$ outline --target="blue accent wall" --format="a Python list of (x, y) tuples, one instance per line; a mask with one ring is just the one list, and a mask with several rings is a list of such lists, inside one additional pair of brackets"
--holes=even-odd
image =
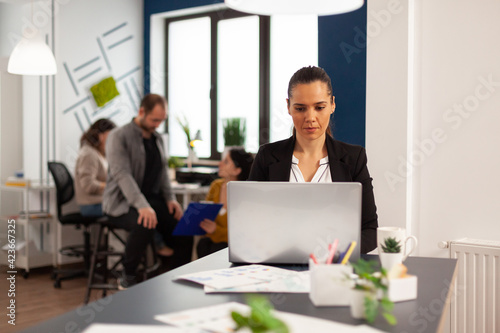
[[(320, 17), (318, 21), (319, 66), (325, 69), (332, 79), (333, 91), (336, 98), (336, 111), (331, 122), (334, 137), (339, 140), (350, 143), (365, 146), (365, 141), (366, 115), (365, 117), (366, 101), (366, 34), (367, 12), (366, 0), (364, 6), (358, 10), (350, 13), (331, 16)], [(219, 3), (223, 3), (223, 0), (144, 0), (144, 74), (145, 94), (150, 91), (149, 59), (150, 55), (150, 18), (152, 14)]]
[(365, 5), (357, 11), (339, 15), (319, 17), (318, 24), (319, 66), (325, 69), (331, 78), (336, 105), (336, 109), (331, 123), (334, 137), (340, 141), (365, 146), (366, 102), (366, 39), (367, 10)]

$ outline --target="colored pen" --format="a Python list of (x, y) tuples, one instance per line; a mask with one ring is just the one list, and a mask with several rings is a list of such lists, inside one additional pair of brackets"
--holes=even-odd
[(312, 259), (315, 264), (318, 264), (318, 262), (315, 256), (313, 256), (315, 255), (311, 253), (310, 256), (311, 260)]
[(341, 264), (343, 265), (346, 264), (350, 257), (357, 243), (356, 241), (353, 241), (348, 249), (346, 254), (342, 260)]
[(351, 243), (349, 243), (346, 249), (342, 253), (342, 250), (339, 254), (339, 257), (337, 258), (336, 263), (340, 264), (347, 252), (349, 248)]
[(336, 249), (338, 245), (339, 240), (337, 239), (335, 239), (333, 244), (330, 245), (329, 250), (329, 255), (327, 259), (327, 264), (332, 264), (333, 259), (336, 251)]

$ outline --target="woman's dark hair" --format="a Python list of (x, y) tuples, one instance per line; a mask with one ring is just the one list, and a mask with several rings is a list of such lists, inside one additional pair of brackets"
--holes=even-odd
[(80, 143), (82, 147), (84, 143), (86, 143), (95, 148), (98, 149), (100, 142), (99, 138), (99, 134), (104, 133), (115, 128), (116, 126), (111, 120), (102, 118), (98, 120), (92, 124), (90, 128), (81, 136)]
[[(313, 82), (318, 81), (325, 83), (327, 87), (327, 91), (331, 98), (332, 103), (333, 101), (333, 90), (331, 80), (325, 70), (319, 67), (312, 66), (308, 66), (300, 69), (294, 73), (289, 82), (288, 89), (288, 99), (291, 99), (293, 89), (299, 84), (308, 84)], [(326, 131), (327, 134), (333, 137), (331, 130), (329, 125)], [(296, 130), (294, 126), (293, 131), (294, 138), (296, 134)]]
[(311, 66), (307, 66), (309, 67), (304, 67), (295, 72), (291, 78), (289, 82), (288, 89), (288, 98), (291, 98), (293, 89), (296, 85), (301, 84), (308, 84), (317, 81), (323, 82), (327, 85), (327, 89), (330, 96), (333, 96), (333, 92), (331, 80), (325, 70), (319, 67)]
[(229, 151), (230, 157), (234, 164), (236, 168), (241, 168), (241, 172), (238, 176), (238, 180), (243, 181), (248, 179), (253, 161), (253, 158), (251, 154), (240, 148), (234, 148)]

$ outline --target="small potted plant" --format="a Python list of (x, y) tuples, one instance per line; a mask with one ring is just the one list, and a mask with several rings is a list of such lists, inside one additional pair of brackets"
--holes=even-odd
[(181, 167), (185, 164), (184, 163), (180, 157), (174, 156), (172, 156), (168, 158), (168, 169), (169, 179), (171, 180), (175, 180), (176, 176), (176, 168)]
[(400, 243), (397, 239), (392, 237), (389, 237), (384, 240), (384, 244), (382, 246), (382, 251), (380, 254), (380, 259), (382, 266), (385, 270), (390, 271), (394, 266), (403, 262), (403, 254), (401, 251), (401, 247)]
[(360, 319), (364, 318), (368, 323), (373, 323), (380, 312), (390, 325), (394, 325), (398, 322), (392, 312), (394, 306), (393, 302), (388, 299), (388, 288), (386, 282), (386, 271), (382, 268), (380, 272), (376, 271), (378, 264), (376, 261), (367, 261), (361, 258), (356, 262), (351, 264), (357, 277), (354, 280), (354, 285), (351, 298), (351, 315), (355, 318)]
[(245, 143), (246, 127), (246, 123), (244, 118), (228, 118), (223, 121), (223, 134), (225, 147), (243, 147)]

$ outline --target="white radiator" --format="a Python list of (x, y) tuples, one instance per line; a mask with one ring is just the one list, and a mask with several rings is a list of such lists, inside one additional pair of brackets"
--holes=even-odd
[(448, 242), (447, 246), (450, 251), (450, 258), (458, 259), (457, 279), (451, 301), (450, 333), (500, 333), (500, 241), (487, 241), (464, 238), (459, 240)]

